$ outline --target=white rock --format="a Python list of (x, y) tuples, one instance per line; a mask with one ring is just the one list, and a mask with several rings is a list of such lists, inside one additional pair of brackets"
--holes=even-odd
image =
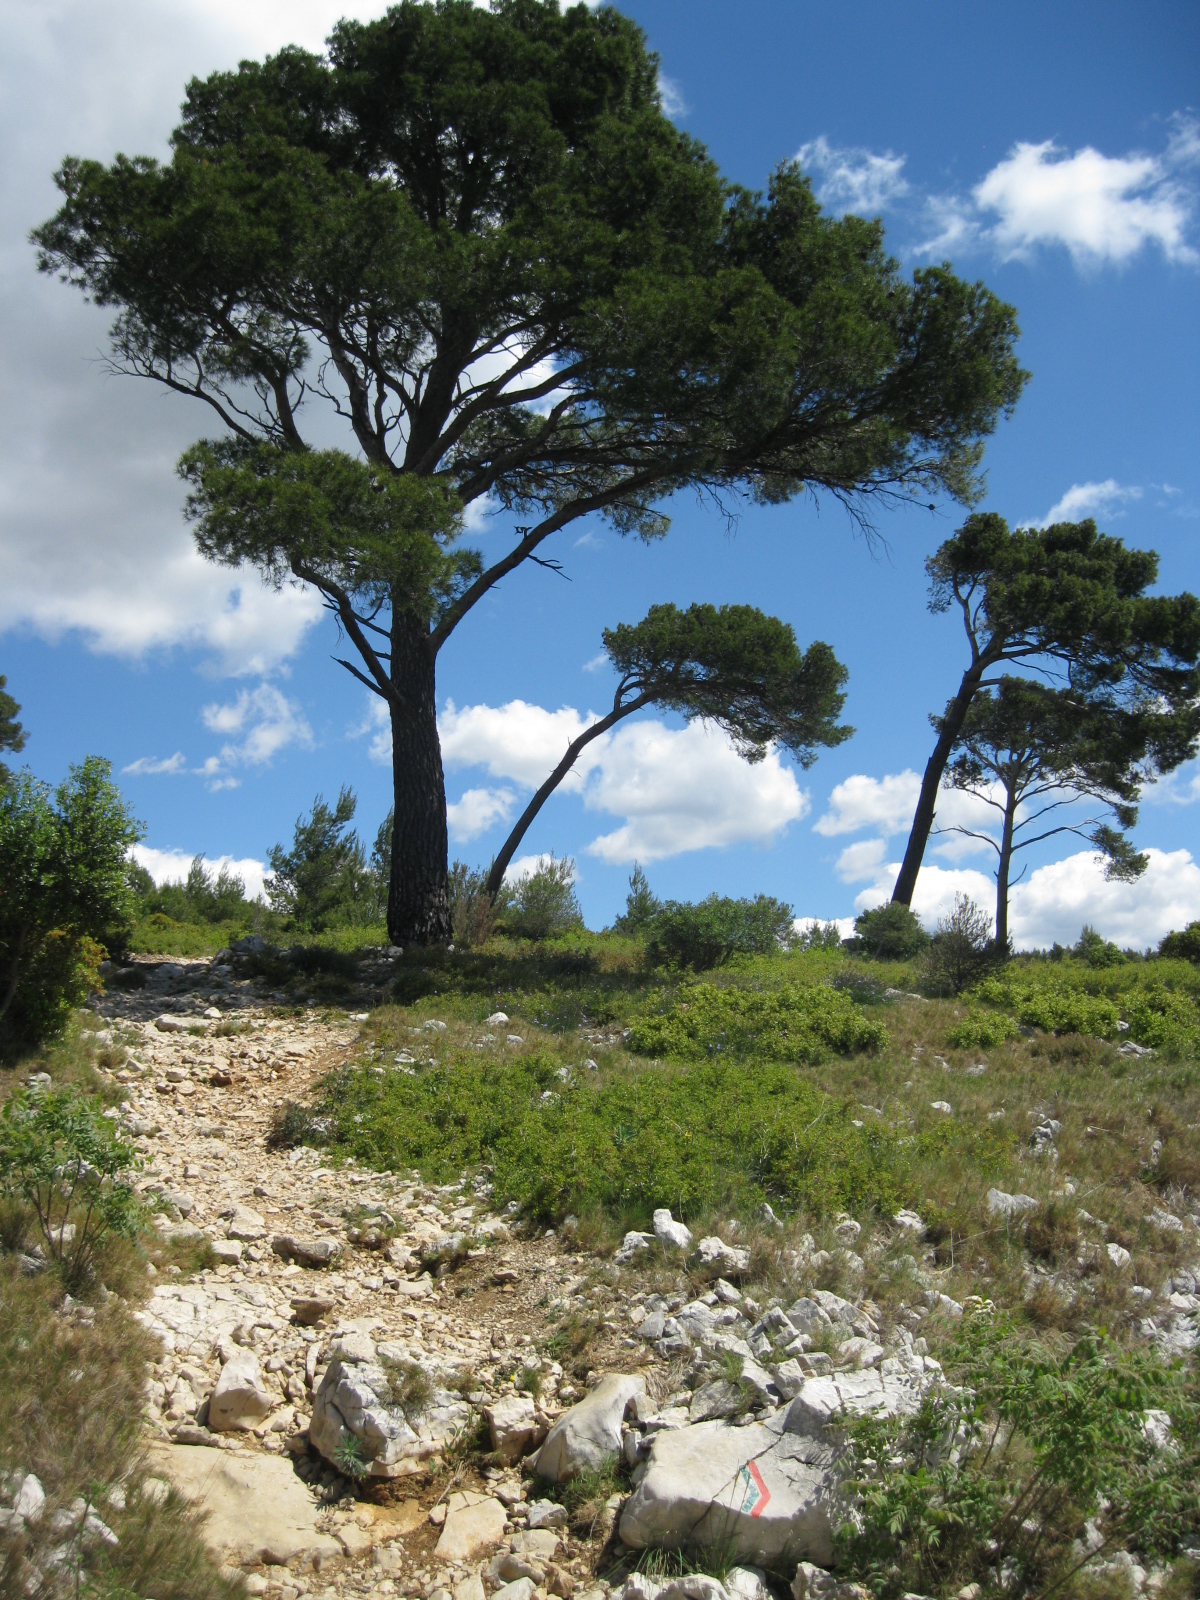
[(546, 1427), (537, 1421), (534, 1399), (525, 1393), (506, 1396), (484, 1408), (484, 1417), (489, 1426), (493, 1450), (507, 1463), (514, 1464), (545, 1437)]
[(770, 1592), (767, 1586), (765, 1573), (757, 1567), (745, 1566), (737, 1566), (728, 1570), (724, 1577), (724, 1586), (732, 1600), (770, 1600)]
[(263, 1382), (256, 1356), (247, 1350), (234, 1355), (225, 1363), (209, 1403), (209, 1428), (215, 1432), (251, 1429), (271, 1411), (279, 1394), (273, 1395)]
[(612, 1258), (617, 1265), (626, 1265), (642, 1252), (648, 1249), (655, 1242), (654, 1235), (631, 1230), (625, 1234), (624, 1239)]
[(536, 1586), (532, 1578), (524, 1577), (504, 1585), (493, 1592), (492, 1600), (531, 1600)]
[(235, 1264), (241, 1261), (243, 1246), (241, 1240), (231, 1239), (220, 1239), (211, 1241), (210, 1246), (212, 1255), (217, 1262), (228, 1264)]
[(1033, 1197), (1023, 1194), (1009, 1194), (996, 1188), (992, 1188), (987, 1191), (986, 1202), (988, 1212), (993, 1215), (1011, 1217), (1036, 1209), (1039, 1202)]
[(671, 1580), (659, 1593), (658, 1600), (731, 1600), (728, 1592), (719, 1579), (702, 1574), (688, 1574)]
[(851, 1218), (846, 1218), (837, 1224), (834, 1230), (836, 1236), (841, 1243), (846, 1246), (852, 1245), (858, 1238), (862, 1232), (861, 1225), (855, 1220)]
[(901, 1229), (915, 1233), (918, 1238), (923, 1238), (926, 1231), (925, 1225), (919, 1214), (909, 1209), (903, 1209), (894, 1214), (893, 1220)]
[(368, 1476), (389, 1478), (420, 1471), (431, 1456), (441, 1454), (466, 1422), (470, 1410), (458, 1396), (435, 1387), (419, 1409), (411, 1408), (408, 1413), (384, 1398), (390, 1392), (386, 1371), (377, 1361), (374, 1343), (363, 1333), (347, 1332), (334, 1342), (328, 1368), (314, 1396), (309, 1431), (311, 1444), (336, 1466), (339, 1454), (354, 1442), (367, 1464)]
[(532, 1530), (543, 1528), (555, 1528), (565, 1526), (568, 1520), (568, 1515), (565, 1506), (552, 1501), (543, 1499), (532, 1502), (529, 1507), (528, 1518), (528, 1527)]
[(492, 1026), (498, 1026), (509, 1023), (509, 1015), (501, 1011), (496, 1011), (485, 1019), (485, 1025)]
[(652, 1224), (655, 1237), (663, 1244), (685, 1250), (690, 1248), (694, 1236), (684, 1223), (673, 1219), (669, 1208), (658, 1208), (653, 1213)]
[(709, 1236), (700, 1240), (696, 1253), (700, 1269), (708, 1277), (741, 1276), (749, 1270), (750, 1254), (748, 1249), (728, 1245), (717, 1236)]
[(15, 1513), (29, 1523), (36, 1524), (43, 1514), (46, 1498), (44, 1490), (38, 1478), (33, 1474), (27, 1474), (21, 1481), (13, 1502), (12, 1508)]
[(830, 1448), (814, 1440), (788, 1436), (757, 1422), (742, 1427), (716, 1421), (655, 1434), (644, 1472), (622, 1513), (619, 1536), (631, 1548), (715, 1545), (730, 1556), (771, 1562), (786, 1557), (809, 1556), (824, 1563), (832, 1559), (832, 1531), (843, 1514), (837, 1504), (837, 1477)]
[(265, 1220), (261, 1214), (248, 1207), (237, 1205), (228, 1221), (227, 1228), (227, 1236), (232, 1239), (247, 1242), (255, 1242), (262, 1239), (266, 1232)]
[(498, 1542), (503, 1535), (506, 1518), (505, 1508), (499, 1500), (471, 1492), (456, 1492), (449, 1497), (444, 1525), (434, 1553), (439, 1560), (450, 1562), (465, 1562), (476, 1558)]
[(930, 1103), (931, 1109), (937, 1111), (942, 1114), (953, 1114), (953, 1108), (951, 1103), (943, 1100), (938, 1100)]
[(1116, 1269), (1123, 1270), (1130, 1267), (1132, 1259), (1130, 1252), (1115, 1242), (1109, 1242), (1106, 1246), (1106, 1254), (1109, 1261)]
[(621, 1426), (631, 1405), (645, 1392), (645, 1379), (639, 1375), (614, 1375), (603, 1378), (587, 1396), (561, 1416), (550, 1431), (534, 1462), (536, 1474), (552, 1482), (561, 1482), (582, 1472), (599, 1470), (617, 1457), (621, 1449)]
[(789, 1407), (783, 1424), (785, 1432), (819, 1439), (836, 1438), (840, 1423), (847, 1417), (871, 1416), (878, 1419), (915, 1413), (926, 1389), (941, 1379), (941, 1367), (923, 1357), (906, 1353), (882, 1360), (878, 1367), (808, 1378)]
[(1149, 1219), (1152, 1225), (1163, 1231), (1174, 1232), (1181, 1232), (1184, 1226), (1182, 1220), (1177, 1216), (1156, 1206), (1152, 1211)]

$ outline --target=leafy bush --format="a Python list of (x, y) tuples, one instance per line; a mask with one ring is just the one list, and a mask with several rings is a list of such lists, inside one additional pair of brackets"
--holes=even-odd
[(1091, 926), (1085, 924), (1072, 953), (1091, 967), (1104, 968), (1122, 964), (1127, 959), (1114, 943), (1107, 941)]
[(842, 1054), (877, 1051), (887, 1045), (888, 1036), (882, 1024), (867, 1019), (848, 994), (825, 986), (790, 987), (770, 992), (698, 984), (682, 989), (664, 1013), (635, 1019), (630, 1029), (629, 1048), (644, 1056), (696, 1061), (720, 1055), (782, 1061), (815, 1062), (832, 1050)]
[[(885, 1600), (910, 1592), (945, 1595), (972, 1581), (1013, 1598), (1048, 1593), (1090, 1560), (1126, 1546), (1145, 1559), (1171, 1559), (1200, 1530), (1200, 1504), (1194, 1490), (1200, 1468), (1200, 1401), (1195, 1374), (1166, 1367), (1153, 1353), (1119, 1351), (1101, 1337), (1086, 1336), (1065, 1354), (1020, 1342), (1001, 1320), (982, 1314), (971, 1317), (944, 1362), (957, 1387), (936, 1390), (914, 1417), (850, 1423), (851, 1488), (861, 1497), (860, 1519), (838, 1531), (839, 1567)], [(1172, 1418), (1172, 1444), (1157, 1450), (1143, 1423), (1150, 1407), (1166, 1409)], [(1088, 1516), (1097, 1524), (1101, 1539), (1090, 1553), (1074, 1541)]]
[(825, 924), (814, 922), (802, 932), (795, 936), (795, 948), (799, 950), (817, 950), (836, 951), (842, 949), (843, 941), (836, 922), (831, 921)]
[(793, 912), (790, 906), (768, 895), (759, 895), (752, 899), (734, 899), (713, 894), (698, 904), (667, 902), (650, 922), (646, 957), (655, 965), (669, 964), (701, 971), (723, 964), (734, 954), (769, 954), (790, 946), (793, 938)]
[(583, 920), (573, 885), (575, 862), (568, 858), (558, 860), (552, 855), (533, 871), (517, 881), (510, 890), (505, 884), (499, 904), (499, 921), (503, 931), (513, 936), (531, 939), (544, 939), (562, 935), (583, 928)]
[(176, 923), (188, 925), (229, 923), (238, 926), (247, 926), (260, 919), (265, 908), (259, 902), (246, 900), (244, 880), (223, 865), (215, 875), (206, 865), (203, 856), (198, 855), (192, 860), (186, 881), (155, 885), (148, 872), (135, 861), (130, 861), (127, 870), (130, 884), (138, 900), (138, 916), (147, 919), (161, 915)]
[(469, 869), (462, 861), (455, 861), (450, 869), (448, 880), (449, 900), (453, 938), (456, 945), (468, 950), (484, 944), (493, 931), (496, 920), (496, 907), (486, 889), (486, 874), (479, 870)]
[(992, 936), (992, 919), (986, 911), (965, 894), (956, 894), (953, 910), (938, 920), (935, 933), (925, 955), (925, 966), (928, 979), (934, 986), (957, 994), (977, 979), (996, 954)]
[(974, 989), (979, 998), (1004, 1009), (1016, 1017), (1019, 1023), (1056, 1033), (1079, 1033), (1107, 1039), (1116, 1037), (1120, 1008), (1107, 996), (1091, 994), (1071, 984), (1069, 976), (1056, 966), (1041, 973), (1027, 967), (1018, 974), (1011, 970), (1003, 976), (985, 979)]
[(117, 1137), (112, 1121), (101, 1114), (97, 1102), (69, 1090), (40, 1093), (20, 1090), (13, 1094), (0, 1112), (0, 1194), (26, 1203), (35, 1213), (47, 1252), (59, 1265), (65, 1281), (74, 1287), (90, 1279), (96, 1252), (110, 1235), (135, 1236), (141, 1209), (128, 1179), (138, 1165), (135, 1148)]
[(265, 881), (270, 908), (279, 915), (292, 917), (304, 931), (320, 932), (333, 925), (370, 923), (380, 916), (377, 876), (367, 867), (363, 846), (350, 826), (356, 812), (357, 800), (350, 788), (342, 788), (335, 807), (331, 809), (320, 795), (315, 798), (310, 815), (297, 818), (290, 852), (277, 844), (268, 852), (269, 873)]
[(104, 953), (123, 947), (132, 923), (133, 897), (127, 877), (126, 851), (141, 834), (110, 778), (110, 764), (90, 756), (53, 791), (24, 770), (0, 789), (0, 1052), (35, 1043), (61, 1028), (72, 1008), (96, 985), (95, 971)]
[[(547, 1220), (596, 1212), (645, 1221), (656, 1206), (668, 1205), (684, 1216), (721, 1205), (751, 1207), (768, 1196), (776, 1204), (824, 1212), (875, 1207), (890, 1214), (910, 1194), (909, 1162), (922, 1151), (883, 1126), (856, 1127), (857, 1102), (834, 1100), (787, 1064), (756, 1061), (752, 1067), (724, 1060), (560, 1077), (561, 1057), (547, 1052), (509, 1060), (450, 1062), (410, 1074), (349, 1069), (330, 1076), (310, 1116), (308, 1137), (380, 1168), (418, 1167), (429, 1182), (448, 1182), (470, 1167), (490, 1166), (496, 1203), (516, 1199), (533, 1216)], [(939, 1137), (975, 1140), (974, 1130), (938, 1128)]]
[(1195, 964), (1200, 964), (1200, 921), (1192, 921), (1181, 931), (1171, 931), (1161, 940), (1158, 955), (1169, 958), (1185, 959)]
[(909, 907), (889, 901), (880, 907), (865, 911), (855, 918), (855, 938), (844, 942), (845, 948), (873, 959), (885, 961), (906, 960), (921, 953), (930, 944), (930, 937)]
[(973, 1011), (960, 1021), (952, 1025), (947, 1032), (947, 1044), (956, 1049), (992, 1048), (1019, 1034), (1019, 1024), (1007, 1014), (978, 1011)]
[(625, 912), (613, 922), (614, 931), (629, 935), (638, 935), (646, 932), (662, 909), (662, 904), (651, 891), (644, 870), (636, 862), (629, 878)]

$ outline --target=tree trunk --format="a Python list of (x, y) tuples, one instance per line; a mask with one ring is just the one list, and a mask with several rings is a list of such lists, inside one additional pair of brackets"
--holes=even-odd
[(958, 693), (947, 706), (934, 750), (926, 766), (905, 854), (891, 898), (893, 903), (910, 906), (934, 818), (938, 791), (954, 745), (976, 692), (984, 670), (982, 661), (972, 665), (964, 675)]
[(998, 956), (1003, 957), (1008, 953), (1008, 908), (1009, 884), (1017, 794), (1015, 786), (1008, 788), (997, 872), (997, 898), (995, 928), (995, 949)]
[(447, 873), (447, 820), (444, 778), (436, 720), (435, 657), (429, 646), (429, 626), (418, 618), (394, 609), (391, 633), (391, 679), (399, 698), (391, 703), (394, 820), (387, 918), (389, 937), (394, 944), (422, 946), (447, 942), (451, 936)]

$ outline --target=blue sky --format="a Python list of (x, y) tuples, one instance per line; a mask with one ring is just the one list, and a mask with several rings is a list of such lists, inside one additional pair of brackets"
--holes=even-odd
[[(704, 141), (730, 178), (761, 187), (774, 165), (799, 153), (829, 206), (885, 216), (890, 248), (909, 267), (944, 257), (1018, 306), (1030, 387), (987, 447), (988, 506), (1015, 523), (1085, 513), (1130, 542), (1159, 550), (1163, 589), (1200, 591), (1200, 141), (1195, 64), (1200, 57), (1200, 13), (1193, 4), (893, 5), (651, 0), (627, 5), (660, 55), (666, 101), (679, 124)], [(52, 781), (87, 752), (113, 760), (161, 874), (178, 854), (259, 862), (316, 794), (352, 785), (368, 837), (388, 807), (389, 771), (366, 693), (332, 662), (336, 633), (310, 595), (269, 593), (200, 564), (182, 526), (173, 460), (209, 423), (189, 402), (102, 370), (105, 315), (35, 273), (25, 231), (54, 207), (49, 173), (63, 153), (162, 152), (185, 78), (295, 40), (315, 47), (342, 6), (272, 0), (112, 0), (100, 9), (69, 0), (21, 0), (6, 10), (0, 145), (3, 441), (0, 450), (0, 662), (31, 734), (25, 760)], [(953, 619), (928, 615), (923, 560), (962, 518), (959, 508), (881, 513), (873, 549), (832, 503), (746, 510), (732, 533), (711, 509), (682, 496), (668, 538), (648, 550), (599, 524), (568, 529), (557, 549), (571, 582), (537, 568), (510, 577), (444, 651), (438, 680), (455, 856), (484, 864), (582, 716), (607, 709), (612, 679), (594, 665), (603, 626), (640, 617), (657, 600), (753, 602), (830, 643), (851, 671), (847, 714), (858, 734), (802, 774), (781, 757), (747, 769), (716, 734), (644, 716), (626, 723), (575, 787), (549, 803), (522, 849), (573, 855), (588, 923), (603, 926), (621, 907), (633, 854), (661, 895), (774, 892), (803, 914), (844, 918), (888, 891), (930, 741), (927, 717), (955, 688), (965, 647)], [(1200, 911), (1200, 773), (1194, 765), (1146, 801), (1136, 837), (1153, 862), (1138, 886), (1109, 886), (1077, 839), (1050, 841), (1013, 899), (1018, 942), (1074, 939), (1084, 919), (1124, 942), (1145, 944)], [(988, 855), (945, 852), (929, 855), (916, 904), (931, 919), (959, 887), (988, 900)], [(510, 530), (497, 518), (476, 534), (485, 553), (500, 553)]]

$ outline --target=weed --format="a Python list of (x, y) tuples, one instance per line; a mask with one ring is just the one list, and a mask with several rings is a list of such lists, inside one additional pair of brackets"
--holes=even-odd
[(410, 1424), (418, 1418), (428, 1404), (433, 1392), (433, 1385), (427, 1373), (418, 1365), (411, 1362), (386, 1359), (381, 1362), (387, 1381), (387, 1402), (399, 1409)]
[(528, 1394), (536, 1399), (540, 1395), (543, 1380), (540, 1367), (526, 1365), (518, 1373), (515, 1380), (515, 1387), (520, 1392)]
[(370, 1464), (357, 1437), (350, 1435), (338, 1445), (334, 1453), (334, 1464), (343, 1476), (357, 1482), (368, 1475)]

